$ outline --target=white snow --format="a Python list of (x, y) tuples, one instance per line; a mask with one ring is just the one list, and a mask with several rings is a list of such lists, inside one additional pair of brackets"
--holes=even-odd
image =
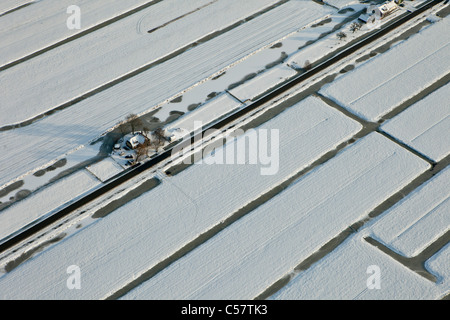
[[(272, 299), (440, 299), (450, 291), (450, 244), (446, 245), (425, 262), (425, 267), (438, 278), (436, 284), (419, 275), (364, 240), (368, 235), (405, 257), (414, 257), (449, 230), (450, 168), (445, 168), (300, 274), (294, 268), (355, 222), (368, 218), (367, 214), (432, 166), (392, 140), (397, 139), (432, 160), (439, 162), (450, 154), (448, 97), (450, 84), (446, 84), (379, 127), (395, 139), (373, 132), (351, 144), (346, 143), (363, 127), (314, 95), (284, 110), (280, 115), (211, 152), (200, 162), (171, 177), (163, 173), (184, 158), (180, 157), (154, 171), (139, 176), (77, 211), (57, 229), (40, 235), (1, 261), (2, 266), (57, 234), (66, 233), (64, 239), (34, 253), (11, 271), (0, 273), (0, 299), (102, 299), (155, 270), (151, 277), (126, 294), (124, 299), (252, 299), (281, 279), (291, 279)], [(150, 112), (163, 123), (176, 112), (184, 115), (163, 127), (176, 139), (194, 132), (194, 120), (206, 125), (238, 109), (296, 75), (309, 62), (315, 62), (370, 31), (366, 26), (354, 33), (340, 23), (366, 6), (355, 0), (325, 0), (325, 6), (310, 0), (292, 0), (282, 4), (277, 0), (137, 0), (104, 2), (85, 0), (1, 0), (0, 11), (0, 68), (37, 52), (36, 56), (0, 71), (0, 187), (23, 179), (24, 184), (0, 198), (5, 203), (29, 191), (36, 192), (0, 211), (0, 242), (24, 227), (43, 218), (97, 187), (122, 170), (120, 151), (89, 167), (86, 162), (97, 158), (103, 135), (131, 113), (141, 115)], [(340, 64), (353, 63), (357, 69), (344, 73), (320, 92), (365, 120), (376, 121), (450, 73), (449, 20), (430, 14), (417, 17), (412, 25), (428, 19), (431, 25), (360, 66), (354, 56)], [(258, 148), (259, 164), (221, 164), (224, 155), (234, 154), (236, 141)], [(81, 7), (81, 30), (69, 30), (66, 24), (70, 4)], [(68, 290), (68, 266), (80, 266), (82, 290)], [(381, 290), (367, 288), (368, 267), (375, 265), (381, 269)], [(111, 204), (127, 193), (131, 196), (140, 195), (101, 218), (95, 210), (107, 211)], [(43, 116), (30, 124), (8, 128), (66, 104), (67, 108)], [(101, 24), (143, 5), (149, 6), (105, 26)], [(264, 138), (267, 129), (269, 150), (264, 163), (261, 141), (252, 140)], [(161, 184), (142, 194), (138, 190), (157, 177)], [(83, 168), (52, 183), (63, 172), (80, 164)], [(303, 174), (282, 191), (281, 184), (299, 172)], [(379, 41), (388, 41), (406, 30), (404, 26)], [(401, 13), (425, 0), (407, 1)], [(346, 41), (337, 40), (337, 31), (347, 32)], [(264, 110), (270, 110), (287, 99), (288, 94)], [(281, 192), (272, 198), (265, 194), (273, 189)], [(235, 127), (240, 127), (255, 118), (248, 117)], [(274, 5), (265, 13), (246, 19)], [(195, 42), (215, 33), (208, 41)], [(2, 14), (27, 3), (22, 9)], [(343, 148), (335, 155), (332, 151), (338, 146)], [(48, 167), (59, 159), (59, 167)], [(337, 11), (350, 5), (353, 10)]]
[(0, 4), (0, 14), (2, 14), (11, 10), (19, 7), (28, 3), (30, 3), (34, 1), (35, 0), (2, 0)]
[(190, 133), (197, 129), (195, 126), (195, 122), (200, 122), (204, 126), (205, 126), (213, 121), (222, 117), (233, 111), (236, 111), (242, 104), (227, 94), (223, 94), (215, 98), (201, 106), (194, 112), (190, 112), (181, 117), (169, 125), (169, 128), (180, 128), (184, 129), (186, 133)]
[[(270, 43), (263, 48), (253, 53), (241, 60), (219, 71), (197, 85), (179, 95), (176, 103), (169, 101), (162, 105), (156, 116), (161, 119), (166, 119), (172, 110), (189, 113), (183, 117), (198, 117), (202, 119), (203, 123), (211, 121), (203, 121), (206, 109), (211, 110), (215, 100), (209, 100), (209, 95), (214, 94), (220, 96), (225, 100), (229, 100), (229, 108), (221, 104), (213, 107), (221, 108), (225, 112), (220, 112), (219, 116), (234, 109), (235, 102), (221, 95), (228, 91), (242, 99), (253, 98), (263, 93), (277, 85), (281, 82), (296, 75), (294, 71), (287, 67), (291, 64), (308, 60), (313, 62), (336, 48), (335, 34), (302, 48), (309, 42), (318, 40), (321, 34), (329, 32), (346, 18), (348, 14), (335, 14), (324, 15), (319, 19), (304, 26), (298, 30), (285, 36), (274, 43)], [(276, 60), (281, 63), (268, 69), (267, 65), (273, 65)], [(283, 55), (288, 59), (282, 64), (280, 59)], [(190, 112), (191, 107), (200, 105), (194, 112)], [(318, 25), (319, 21), (327, 20), (327, 23)], [(209, 106), (203, 109), (204, 104)], [(355, 33), (355, 37), (361, 33)], [(244, 94), (239, 96), (240, 91)], [(177, 126), (174, 124), (169, 127)]]
[(367, 216), (369, 212), (395, 192), (403, 187), (430, 166), (424, 161), (377, 133), (372, 133), (299, 180), (289, 188), (235, 223), (137, 288), (126, 295), (125, 299), (252, 299), (293, 269), (297, 265), (350, 225)]
[[(0, 98), (0, 104), (6, 115), (0, 119), (0, 126), (17, 123), (30, 119), (118, 78), (130, 72), (159, 59), (215, 31), (234, 23), (277, 1), (274, 0), (248, 0), (243, 3), (238, 0), (220, 0), (205, 8), (172, 23), (150, 34), (136, 29), (146, 20), (154, 26), (161, 25), (211, 1), (201, 0), (184, 1), (166, 0), (144, 10), (138, 15), (133, 15), (118, 21), (107, 28), (102, 28), (9, 69), (3, 71), (0, 76), (4, 91)], [(245, 50), (258, 48), (262, 41), (271, 39), (262, 29), (260, 37), (243, 37), (238, 28), (225, 34), (225, 37), (239, 31), (239, 37), (233, 36), (235, 46), (228, 47), (225, 41), (218, 44), (216, 38), (216, 50), (209, 51), (209, 56), (222, 46), (221, 53), (227, 52), (241, 55)], [(255, 19), (267, 26), (278, 15), (290, 11), (293, 18), (295, 13), (308, 10), (302, 1), (286, 4), (263, 15), (262, 19)], [(282, 21), (278, 27), (273, 26), (272, 36), (291, 30), (298, 22), (288, 19)], [(183, 66), (171, 59), (168, 64), (176, 68), (165, 71), (171, 73)], [(158, 75), (153, 74), (148, 81), (154, 82), (162, 77)], [(191, 73), (190, 81), (184, 81), (185, 86), (195, 83)], [(321, 10), (314, 10), (307, 16), (316, 16)], [(242, 26), (257, 25), (253, 20)], [(236, 47), (246, 42), (246, 46)], [(203, 63), (203, 59), (199, 59), (198, 63)], [(267, 38), (262, 38), (263, 33)]]
[[(305, 271), (301, 272), (296, 276), (283, 288), (270, 299), (392, 299), (400, 300), (405, 299), (440, 299), (447, 294), (450, 288), (449, 260), (450, 256), (448, 244), (426, 261), (425, 268), (438, 278), (435, 284), (407, 268), (364, 240), (364, 238), (369, 236), (379, 241), (395, 252), (407, 257), (413, 257), (420, 253), (441, 235), (449, 229), (448, 203), (450, 188), (450, 168), (447, 168), (415, 190), (405, 198), (371, 222), (324, 258)], [(369, 266), (378, 266), (380, 271), (380, 289), (368, 289), (366, 283), (371, 274), (368, 270)]]
[[(407, 268), (364, 240), (362, 231), (352, 236), (336, 249), (324, 258), (305, 271), (301, 272), (284, 287), (270, 298), (278, 300), (314, 300), (319, 299), (330, 300), (416, 300), (439, 299), (449, 289), (448, 285), (444, 287), (438, 286)], [(374, 274), (370, 266), (375, 266), (379, 268), (379, 279), (380, 289), (375, 288), (369, 289), (367, 283)]]
[(354, 4), (358, 4), (361, 2), (358, 0), (324, 0), (323, 2), (330, 5), (335, 7), (338, 9), (342, 9), (346, 7), (352, 7), (350, 6)]
[[(317, 19), (329, 10), (312, 2), (297, 1), (287, 3), (220, 36), (189, 50), (178, 56), (149, 70), (63, 110), (27, 126), (3, 132), (0, 136), (0, 181), (5, 183), (74, 149), (100, 135), (120, 121), (131, 112), (138, 114), (149, 111), (171, 97), (257, 50)], [(79, 90), (80, 86), (95, 87), (89, 79), (97, 80), (111, 72), (118, 72), (119, 66), (114, 62), (116, 58), (125, 63), (139, 63), (134, 54), (148, 62), (154, 52), (164, 52), (165, 47), (177, 43), (178, 48), (182, 42), (168, 37), (161, 48), (153, 42), (165, 39), (164, 34), (168, 32), (173, 35), (174, 30), (164, 28), (150, 35), (151, 51), (136, 50), (124, 60), (112, 48), (111, 59), (96, 51), (87, 53), (85, 48), (95, 44), (99, 48), (106, 48), (115, 43), (128, 47), (116, 39), (126, 39), (129, 35), (121, 37), (110, 29), (107, 36), (101, 36), (104, 31), (100, 30), (78, 40), (29, 61), (14, 68), (6, 70), (0, 74), (1, 81), (11, 86), (0, 98), (5, 117), (0, 118), (4, 124), (25, 119), (73, 97), (70, 87)], [(216, 28), (225, 24), (224, 19), (229, 23), (244, 15), (261, 8), (261, 1), (246, 1), (237, 6), (221, 1), (217, 3), (231, 8), (224, 11), (227, 18), (218, 19), (211, 15), (203, 20)], [(52, 66), (65, 56), (61, 50), (68, 54), (81, 55), (77, 59), (88, 59), (83, 63), (64, 63), (68, 58), (60, 63), (61, 68), (57, 73)], [(22, 80), (38, 83), (26, 95), (24, 86), (15, 87), (14, 82), (29, 72), (34, 75)], [(178, 28), (185, 29), (185, 24), (192, 26), (192, 19), (199, 17), (182, 19)], [(134, 27), (137, 21), (130, 18), (120, 22), (119, 29), (125, 21)], [(205, 32), (203, 23), (194, 28), (193, 32)], [(79, 72), (88, 70), (89, 76), (81, 75), (82, 81), (77, 81)], [(19, 140), (24, 142), (11, 148), (9, 142)], [(32, 63), (37, 68), (50, 68), (51, 70), (28, 69)], [(115, 40), (103, 45), (100, 41), (109, 41), (109, 36), (114, 36)], [(21, 154), (15, 162), (9, 160), (14, 154)], [(58, 77), (56, 82), (51, 81), (45, 77)], [(106, 71), (99, 69), (98, 63), (105, 66)], [(40, 99), (50, 99), (55, 102), (46, 103)], [(45, 83), (57, 87), (47, 89)], [(18, 101), (23, 99), (31, 99), (28, 103)], [(7, 81), (12, 71), (16, 75)], [(37, 94), (40, 90), (45, 90), (46, 94)], [(142, 43), (140, 36), (135, 45)], [(60, 99), (54, 96), (67, 95)], [(91, 73), (92, 68), (98, 71)], [(130, 66), (124, 68), (130, 71)], [(43, 108), (38, 111), (33, 108)], [(15, 121), (10, 118), (18, 117)], [(59, 90), (62, 86), (66, 90)], [(21, 108), (24, 104), (28, 108)], [(55, 54), (60, 56), (54, 59)]]
[(86, 168), (87, 170), (97, 177), (100, 181), (104, 182), (110, 178), (114, 176), (123, 171), (123, 168), (114, 160), (110, 157), (107, 157), (101, 161), (87, 167)]
[[(178, 250), (201, 234), (222, 221), (251, 201), (268, 191), (353, 135), (361, 128), (359, 124), (324, 104), (321, 100), (311, 97), (299, 103), (263, 125), (259, 129), (280, 129), (279, 172), (274, 175), (261, 175), (260, 165), (196, 164), (173, 177), (165, 178), (157, 188), (128, 203), (97, 222), (91, 225), (0, 278), (0, 298), (5, 299), (35, 297), (43, 299), (50, 298), (66, 299), (79, 298), (87, 299), (104, 297), (120, 288)], [(66, 283), (67, 276), (66, 268), (74, 264), (81, 268), (83, 275), (82, 290), (67, 290)]]
[(0, 212), (0, 241), (29, 224), (42, 218), (66, 203), (75, 199), (79, 196), (89, 191), (100, 183), (97, 179), (85, 170), (81, 170), (65, 178), (61, 179), (47, 187), (33, 194), (21, 201), (5, 209)]
[(426, 268), (435, 275), (437, 276), (437, 283), (442, 285), (445, 288), (450, 288), (450, 268), (448, 267), (450, 264), (450, 244), (448, 243), (447, 245), (429, 259), (425, 264)]
[(241, 85), (236, 88), (228, 91), (233, 95), (239, 99), (239, 100), (244, 102), (248, 100), (252, 100), (263, 93), (271, 89), (297, 74), (298, 73), (291, 68), (284, 65), (280, 65), (270, 69), (270, 70), (265, 72), (253, 79)]
[[(43, 187), (53, 181), (67, 170), (91, 160), (99, 154), (99, 144), (94, 144), (92, 145), (81, 146), (69, 154), (59, 157), (40, 167), (34, 169), (19, 177), (15, 181), (23, 180), (23, 186), (19, 189), (25, 189), (32, 192)], [(12, 195), (10, 192), (3, 197), (0, 197), (0, 201), (7, 202)], [(54, 163), (65, 160), (65, 164), (61, 166), (56, 167)], [(53, 166), (52, 170), (48, 170), (48, 166)]]
[(385, 217), (376, 222), (371, 229), (373, 237), (389, 247), (405, 256), (411, 257), (415, 256), (421, 252), (429, 245), (450, 229), (450, 168), (447, 168), (427, 182), (390, 210), (383, 214)]
[(367, 120), (376, 121), (385, 114), (438, 80), (450, 72), (450, 35), (448, 31), (450, 19), (446, 18), (426, 28), (406, 41), (395, 46), (383, 54), (376, 57), (328, 85), (322, 88), (321, 93), (337, 102), (350, 111)]
[[(101, 1), (81, 0), (59, 0), (57, 1), (37, 1), (30, 6), (21, 9), (5, 16), (0, 19), (0, 37), (2, 40), (0, 44), (0, 66), (2, 66), (52, 45), (67, 38), (87, 30), (108, 20), (142, 5), (149, 2), (149, 0), (130, 0), (126, 1), (118, 0), (110, 0), (107, 5)], [(66, 21), (73, 13), (67, 13), (67, 9), (73, 5), (79, 6), (81, 13), (81, 29), (68, 29)], [(13, 1), (9, 0), (1, 0), (1, 7), (6, 6)], [(23, 1), (13, 0), (18, 4), (28, 3), (33, 1)]]
[(395, 117), (384, 124), (381, 129), (433, 160), (437, 162), (446, 157), (450, 152), (450, 105), (449, 101), (450, 93), (450, 84), (447, 84), (413, 105)]

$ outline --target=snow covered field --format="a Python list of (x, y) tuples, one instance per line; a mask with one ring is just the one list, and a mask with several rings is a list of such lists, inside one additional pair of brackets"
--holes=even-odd
[[(20, 177), (20, 180), (19, 180), (5, 188), (0, 196), (0, 204), (4, 207), (21, 200), (21, 194), (31, 194), (38, 190), (41, 190), (50, 184), (63, 177), (67, 176), (71, 172), (75, 172), (74, 168), (79, 167), (83, 168), (83, 164), (86, 165), (92, 161), (96, 160), (99, 153), (99, 145), (92, 145), (82, 146), (68, 155), (56, 158), (48, 165), (36, 168), (33, 172)], [(38, 202), (47, 201), (45, 198), (39, 201), (37, 196), (36, 199)], [(13, 188), (16, 183), (17, 188)]]
[(450, 154), (450, 134), (450, 105), (449, 101), (450, 93), (450, 84), (447, 84), (407, 109), (396, 117), (382, 125), (382, 130), (395, 137), (436, 162), (441, 160)]
[[(174, 5), (175, 0), (166, 0), (146, 9), (139, 15), (133, 15), (115, 23), (108, 28), (103, 28), (48, 52), (1, 73), (0, 78), (5, 85), (5, 93), (1, 96), (0, 104), (4, 105), (6, 109), (5, 117), (1, 118), (0, 126), (22, 122), (41, 114), (118, 78), (132, 71), (156, 61), (184, 46), (188, 45), (213, 32), (226, 27), (254, 13), (267, 5), (274, 4), (276, 0), (252, 0), (243, 2), (232, 0), (234, 3), (222, 0), (150, 34), (145, 32), (153, 27), (160, 25), (211, 1), (201, 0), (186, 1), (181, 5)], [(305, 6), (302, 1), (294, 1), (286, 4), (237, 29), (228, 32), (219, 40), (208, 42), (221, 52), (220, 59), (237, 59), (261, 46), (262, 42), (278, 38), (298, 28), (298, 21), (311, 21), (320, 17), (324, 10), (314, 4)], [(167, 63), (165, 73), (172, 73), (190, 61), (179, 64), (171, 59), (171, 69), (167, 70)], [(195, 78), (190, 81), (184, 81), (184, 87), (196, 83)], [(197, 63), (206, 63), (197, 52), (196, 59)], [(149, 77), (153, 80), (161, 78), (161, 74), (153, 74)], [(211, 12), (224, 12), (219, 15), (212, 15)], [(147, 19), (146, 27), (140, 26)], [(279, 23), (278, 27), (273, 26), (274, 21)], [(110, 105), (104, 104), (104, 108), (110, 109)], [(241, 36), (252, 33), (252, 37)], [(66, 90), (55, 90), (63, 86)], [(165, 96), (158, 103), (171, 96)], [(198, 25), (195, 29), (187, 26)], [(303, 19), (297, 15), (304, 15)], [(203, 21), (200, 25), (196, 21)]]
[[(85, 144), (101, 135), (132, 112), (138, 114), (152, 110), (159, 104), (231, 64), (236, 62), (262, 47), (277, 40), (326, 14), (329, 10), (311, 2), (293, 1), (280, 6), (242, 25), (131, 78), (61, 111), (55, 113), (27, 126), (2, 132), (0, 136), (1, 155), (0, 162), (0, 185), (5, 183)], [(151, 49), (150, 53), (140, 47), (133, 48), (129, 43), (110, 41), (103, 45), (97, 42), (112, 35), (117, 39), (117, 33), (100, 29), (89, 35), (0, 73), (0, 81), (6, 84), (6, 94), (0, 97), (0, 103), (5, 112), (1, 119), (3, 125), (18, 121), (22, 121), (67, 102), (91, 89), (110, 81), (128, 71), (133, 70), (157, 58), (181, 47), (187, 40), (188, 34), (183, 33), (183, 40), (179, 39), (179, 30), (186, 29), (186, 25), (192, 26), (192, 21), (183, 19), (177, 31), (161, 29), (162, 34), (151, 34), (147, 44)], [(210, 20), (212, 31), (225, 26), (261, 9), (261, 1), (246, 1), (244, 8), (223, 4), (231, 10), (223, 10), (228, 20), (217, 19), (202, 10), (197, 12), (207, 17), (191, 17), (205, 21), (200, 26), (188, 28), (198, 35), (206, 32), (206, 23)], [(113, 45), (122, 44), (126, 50), (122, 54), (132, 51), (126, 58), (117, 54), (118, 48), (111, 48), (110, 60), (103, 49)], [(119, 23), (129, 23), (125, 30), (134, 30), (139, 18), (131, 16)], [(18, 140), (24, 142), (10, 150), (7, 141)], [(13, 162), (9, 161), (10, 155), (18, 153), (24, 155)], [(80, 63), (63, 63), (75, 55)], [(93, 45), (103, 50), (92, 52), (84, 49)], [(165, 38), (164, 45), (156, 46), (154, 41), (161, 41)], [(136, 45), (143, 46), (142, 41), (136, 39)], [(127, 41), (129, 36), (124, 36), (122, 41)], [(31, 90), (25, 90), (28, 82)], [(61, 66), (56, 73), (55, 65)], [(66, 90), (56, 90), (62, 86)], [(90, 72), (93, 67), (97, 72)], [(199, 38), (195, 36), (192, 41)]]
[(113, 158), (109, 157), (108, 157), (103, 160), (99, 162), (87, 167), (87, 170), (90, 172), (101, 181), (104, 182), (124, 170)]
[[(441, 299), (450, 295), (449, 250), (450, 142), (448, 138), (450, 53), (449, 20), (429, 11), (321, 72), (234, 122), (231, 127), (251, 130), (211, 152), (212, 141), (220, 142), (223, 137), (216, 133), (207, 136), (197, 147), (206, 149), (203, 160), (187, 167), (179, 164), (192, 154), (175, 158), (141, 174), (98, 197), (17, 246), (0, 253), (0, 299), (255, 299)], [(350, 27), (366, 4), (350, 0), (328, 0), (324, 6), (313, 0), (152, 0), (110, 1), (109, 6), (89, 0), (33, 1), (6, 0), (0, 6), (0, 240), (97, 188), (123, 169), (116, 153), (108, 154), (120, 133), (125, 144), (123, 127), (110, 131), (131, 112), (142, 116), (143, 126), (163, 126), (182, 137), (193, 131), (196, 120), (206, 125), (244, 107), (370, 31), (366, 26), (353, 33)], [(80, 6), (82, 29), (69, 30), (66, 25), (68, 5)], [(81, 290), (71, 290), (68, 286), (68, 266), (80, 268)], [(381, 283), (381, 288), (371, 288), (371, 271)], [(235, 163), (241, 150), (248, 152), (244, 164)], [(346, 39), (337, 39), (339, 30), (347, 33)], [(248, 156), (258, 156), (256, 165)]]
[(0, 241), (29, 224), (30, 223), (42, 218), (47, 214), (68, 202), (69, 202), (81, 195), (87, 193), (101, 182), (87, 171), (83, 170), (58, 181), (50, 186), (35, 194), (15, 204), (0, 212)]
[(234, 89), (230, 90), (230, 93), (241, 101), (252, 100), (262, 93), (270, 89), (290, 78), (294, 76), (296, 73), (294, 70), (284, 65), (280, 65), (264, 73), (258, 77)]
[(448, 243), (444, 248), (437, 253), (425, 263), (427, 269), (438, 277), (438, 284), (442, 285), (442, 289), (443, 288), (449, 288), (450, 284), (450, 268), (447, 267), (450, 265), (450, 246)]
[[(120, 15), (152, 1), (146, 0), (131, 0), (127, 1), (113, 0), (106, 5), (100, 1), (80, 0), (59, 0), (56, 2), (49, 1), (11, 0), (3, 0), (0, 6), (8, 6), (8, 3), (15, 2), (15, 6), (27, 3), (34, 2), (32, 5), (11, 13), (0, 19), (0, 37), (2, 40), (0, 44), (0, 67), (4, 66), (16, 60), (32, 54), (38, 51), (93, 27)], [(65, 21), (67, 8), (73, 5), (82, 8), (82, 29), (68, 29)], [(26, 46), (22, 45), (25, 41)]]
[(175, 121), (168, 126), (170, 128), (182, 128), (186, 130), (186, 132), (190, 133), (197, 129), (195, 126), (197, 121), (201, 123), (201, 124), (206, 125), (240, 108), (242, 104), (231, 96), (227, 94), (223, 94), (217, 97), (206, 103), (199, 108), (193, 112), (188, 113)]
[[(318, 98), (309, 98), (265, 124), (260, 129), (280, 129), (279, 171), (276, 175), (261, 176), (260, 165), (211, 165), (203, 164), (195, 165), (173, 177), (164, 179), (159, 187), (113, 212), (105, 218), (83, 230), (22, 266), (28, 269), (26, 277), (22, 271), (13, 271), (0, 279), (0, 291), (6, 295), (1, 298), (30, 298), (34, 296), (41, 298), (79, 298), (98, 299), (109, 295), (195, 239), (199, 235), (227, 218), (245, 205), (276, 186), (317, 159), (323, 154), (350, 138), (360, 129), (360, 125), (327, 106)], [(85, 284), (82, 292), (66, 290), (64, 279), (67, 274), (54, 272), (55, 269), (61, 270), (70, 260), (77, 264), (86, 272)], [(13, 287), (17, 285), (18, 280), (28, 289), (15, 291)]]
[(428, 164), (407, 152), (387, 139), (375, 133), (360, 141), (329, 162), (298, 181), (290, 188), (237, 222), (190, 254), (184, 257), (130, 293), (124, 298), (137, 299), (253, 299), (327, 242), (350, 225), (363, 218), (389, 195), (398, 190), (427, 168)]
[[(332, 13), (324, 16), (318, 21), (309, 24), (296, 31), (289, 34), (275, 43), (268, 45), (236, 63), (218, 72), (209, 78), (179, 95), (173, 100), (161, 105), (161, 109), (154, 115), (161, 119), (169, 118), (171, 110), (188, 113), (168, 126), (172, 127), (193, 128), (186, 121), (194, 122), (188, 119), (197, 119), (205, 124), (239, 108), (239, 102), (248, 103), (273, 88), (298, 74), (295, 68), (301, 68), (307, 60), (313, 63), (345, 43), (337, 43), (335, 32), (331, 31), (350, 17), (353, 11), (343, 14)], [(357, 34), (348, 36), (352, 38), (361, 36)], [(361, 10), (356, 5), (354, 11)], [(210, 96), (220, 96), (214, 99)], [(322, 36), (329, 33), (329, 36)]]
[(394, 250), (405, 256), (412, 257), (417, 255), (443, 234), (449, 230), (450, 226), (450, 168), (447, 168), (436, 176), (422, 187), (385, 214), (386, 216), (371, 227), (373, 233), (373, 237), (388, 245)]
[(0, 4), (0, 15), (17, 8), (24, 5), (34, 2), (34, 0), (3, 0)]
[[(290, 300), (310, 299), (357, 300), (428, 300), (441, 298), (449, 291), (448, 278), (448, 249), (439, 254), (435, 263), (441, 262), (436, 269), (442, 272), (441, 276), (446, 276), (445, 284), (435, 284), (408, 269), (364, 240), (364, 233), (360, 232), (355, 234), (336, 250), (304, 272), (299, 273), (287, 286), (274, 295), (269, 299)], [(380, 275), (379, 288), (368, 289), (367, 280), (373, 273), (371, 266), (377, 266)]]
[(450, 69), (450, 35), (448, 31), (450, 24), (450, 19), (441, 19), (407, 41), (399, 44), (384, 54), (379, 56), (322, 89), (321, 93), (337, 102), (350, 111), (363, 118), (370, 121), (376, 121), (402, 103), (420, 92), (449, 73)]
[(359, 1), (357, 0), (324, 0), (324, 3), (328, 4), (335, 7), (339, 9), (345, 8), (345, 7), (350, 5), (359, 3)]
[[(273, 299), (421, 299), (440, 299), (450, 290), (449, 257), (449, 243), (425, 263), (425, 267), (437, 278), (437, 282), (433, 283), (404, 266), (364, 240), (368, 235), (380, 240), (392, 250), (408, 257), (415, 257), (440, 235), (448, 231), (450, 222), (448, 199), (450, 194), (450, 170), (447, 168), (401, 202), (395, 207), (384, 213), (380, 219), (353, 235), (342, 246), (308, 270), (300, 273), (284, 288), (270, 298)], [(369, 274), (368, 269), (371, 265), (379, 267), (380, 277), (379, 288), (368, 289), (366, 284)]]

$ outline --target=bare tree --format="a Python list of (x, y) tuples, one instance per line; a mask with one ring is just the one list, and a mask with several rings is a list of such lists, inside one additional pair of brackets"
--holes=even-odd
[(157, 128), (153, 133), (155, 137), (155, 145), (160, 146), (166, 141), (165, 133), (164, 129), (160, 128)]
[(134, 163), (137, 163), (144, 159), (148, 154), (147, 153), (147, 147), (144, 145), (146, 144), (140, 144), (136, 147), (135, 151), (136, 153), (136, 157)]
[(342, 40), (346, 38), (347, 37), (346, 33), (345, 33), (341, 31), (342, 32), (337, 33), (336, 35), (339, 40)]
[(131, 127), (132, 132), (134, 135), (137, 127), (142, 126), (142, 122), (140, 118), (135, 114), (131, 113), (132, 114), (127, 115), (126, 120), (130, 125)]
[(350, 26), (350, 31), (352, 31), (352, 33), (353, 33), (361, 29), (362, 25), (361, 23), (353, 22)]
[(150, 129), (148, 127), (144, 126), (142, 129), (142, 133), (146, 139), (147, 140), (149, 140), (149, 137), (148, 136), (150, 132)]
[(144, 149), (145, 147), (145, 152), (148, 157), (150, 156), (150, 151), (152, 148), (152, 143), (150, 139), (146, 136), (145, 135), (145, 140), (143, 144), (142, 144)]
[(158, 149), (161, 145), (160, 141), (158, 139), (154, 138), (155, 139), (149, 140), (149, 150), (152, 149), (153, 149), (156, 153)]

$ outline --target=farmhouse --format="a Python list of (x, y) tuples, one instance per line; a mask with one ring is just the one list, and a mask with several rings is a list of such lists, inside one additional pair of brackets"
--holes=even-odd
[(139, 145), (144, 143), (146, 139), (142, 134), (137, 134), (135, 135), (126, 141), (126, 145), (131, 149), (134, 149), (139, 146)]
[(399, 5), (403, 3), (403, 0), (391, 0), (393, 1), (388, 1), (380, 5), (372, 5), (367, 9), (367, 13), (363, 14), (358, 18), (366, 23), (374, 23), (376, 19), (377, 20), (380, 20), (391, 14), (399, 9)]
[(376, 6), (372, 8), (372, 14), (374, 14), (375, 15), (377, 19), (382, 19), (388, 15), (399, 9), (398, 5), (394, 2), (396, 1), (389, 1), (391, 2), (387, 2), (379, 6)]

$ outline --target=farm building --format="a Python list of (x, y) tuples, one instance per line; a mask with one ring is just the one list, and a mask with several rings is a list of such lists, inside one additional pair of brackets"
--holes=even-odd
[(391, 1), (383, 4), (382, 5), (373, 7), (371, 11), (370, 12), (375, 15), (377, 19), (382, 19), (388, 15), (392, 13), (398, 9), (398, 5), (393, 1)]
[(128, 140), (126, 142), (127, 147), (131, 148), (129, 149), (134, 149), (141, 144), (142, 144), (145, 142), (146, 138), (141, 134), (136, 134)]
[(392, 0), (394, 1), (389, 1), (384, 3), (380, 5), (373, 5), (368, 8), (366, 13), (360, 16), (359, 19), (367, 23), (372, 23), (376, 20), (380, 20), (391, 14), (400, 8), (398, 4), (402, 2), (401, 0)]

